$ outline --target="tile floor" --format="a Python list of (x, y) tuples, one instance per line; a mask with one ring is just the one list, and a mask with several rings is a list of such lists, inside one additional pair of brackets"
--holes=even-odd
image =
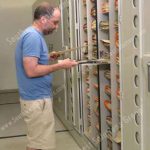
[[(10, 136), (21, 135), (25, 134), (25, 128), (23, 120), (19, 119), (21, 120), (15, 122), (14, 119), (16, 119), (18, 116), (19, 118), (20, 110), (19, 104), (10, 104), (8, 105), (0, 105), (0, 137), (5, 137)], [(66, 131), (62, 132), (56, 132), (57, 148), (57, 150), (80, 150), (80, 149), (69, 133)], [(0, 139), (0, 150), (25, 150), (26, 144), (26, 137), (13, 137), (15, 138), (10, 138)], [(56, 131), (59, 131), (66, 130), (63, 125), (55, 115), (56, 125)], [(5, 127), (5, 124), (8, 124), (11, 119), (11, 123), (9, 126)], [(4, 126), (5, 128), (5, 129), (3, 128)]]

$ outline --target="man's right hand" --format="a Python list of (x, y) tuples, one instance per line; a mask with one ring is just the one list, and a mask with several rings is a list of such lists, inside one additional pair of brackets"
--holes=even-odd
[(61, 64), (62, 68), (64, 69), (68, 69), (77, 65), (79, 65), (77, 64), (79, 63), (74, 60), (68, 59), (64, 59), (66, 60), (59, 60), (58, 63)]

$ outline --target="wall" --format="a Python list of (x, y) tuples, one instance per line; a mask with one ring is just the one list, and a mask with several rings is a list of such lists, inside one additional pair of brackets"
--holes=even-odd
[[(16, 43), (22, 31), (32, 23), (32, 16), (33, 8), (40, 2), (44, 0), (37, 0), (39, 1), (32, 0), (28, 1), (20, 0), (13, 0), (13, 4), (11, 0), (6, 0), (4, 1), (0, 1), (0, 27), (1, 25), (0, 32), (1, 36), (0, 37), (0, 90), (6, 90), (17, 89), (16, 73), (15, 66), (15, 62), (14, 58)], [(61, 25), (57, 32), (53, 33), (53, 34), (46, 37), (46, 40), (48, 44), (53, 44), (54, 49), (61, 49), (62, 47), (61, 32)], [(54, 79), (56, 82), (56, 84), (59, 84), (60, 82), (57, 83), (59, 77), (58, 74), (55, 74), (56, 80)], [(58, 4), (58, 0), (46, 0), (52, 3), (54, 2)]]
[(13, 0), (13, 2), (10, 0), (6, 0), (4, 1), (0, 1), (0, 90), (4, 90), (17, 89), (17, 84), (16, 80), (14, 54), (17, 40), (20, 34), (26, 27), (32, 23), (32, 14), (31, 16), (32, 10), (32, 4), (33, 4), (35, 0), (26, 1), (22, 0)]

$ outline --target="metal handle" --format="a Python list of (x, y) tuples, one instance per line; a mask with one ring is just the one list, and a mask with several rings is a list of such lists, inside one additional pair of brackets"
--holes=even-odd
[(150, 93), (150, 63), (147, 64), (148, 70), (148, 90)]
[(110, 64), (110, 60), (108, 59), (93, 59), (91, 60), (78, 60), (78, 64), (87, 64), (100, 65), (107, 65), (108, 64), (109, 65)]

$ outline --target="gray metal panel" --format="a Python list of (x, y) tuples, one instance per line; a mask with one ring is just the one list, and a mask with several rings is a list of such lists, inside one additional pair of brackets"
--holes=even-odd
[[(66, 115), (66, 119), (70, 121), (73, 125), (74, 120), (73, 111), (73, 104), (72, 87), (72, 83), (71, 74), (72, 70), (70, 69), (68, 69), (65, 71), (66, 88), (67, 86), (66, 91), (66, 98), (65, 103)], [(63, 14), (63, 30), (62, 28), (63, 34), (63, 39), (64, 43), (63, 43), (66, 49), (69, 48), (70, 48), (70, 22), (69, 5), (69, 1), (67, 0), (62, 0), (63, 8), (62, 12)], [(71, 56), (70, 52), (69, 54), (68, 52), (65, 56), (65, 58), (70, 58)]]
[[(141, 113), (140, 109), (140, 105), (138, 106), (135, 101), (135, 97), (136, 93), (139, 97), (141, 97), (140, 90), (140, 85), (139, 83), (141, 78), (140, 73), (140, 66), (138, 65), (136, 66), (134, 62), (135, 58), (135, 56), (141, 57), (140, 54), (140, 42), (139, 32), (140, 34), (139, 25), (140, 27), (139, 19), (137, 22), (138, 26), (134, 26), (134, 19), (135, 13), (139, 18), (139, 1), (130, 1), (122, 0), (124, 1), (120, 1), (121, 6), (119, 10), (120, 24), (119, 23), (120, 27), (121, 47), (120, 53), (121, 59), (120, 65), (121, 63), (120, 71), (121, 69), (121, 113), (122, 145), (122, 150), (132, 149), (133, 150), (141, 150), (141, 138), (140, 113)], [(137, 35), (138, 39), (137, 41), (133, 38)], [(136, 113), (138, 113), (138, 120), (136, 117)]]
[[(119, 64), (117, 64), (116, 60), (116, 56), (119, 51), (119, 48), (116, 47), (116, 33), (118, 32), (120, 32), (115, 29), (115, 25), (114, 25), (117, 20), (118, 22), (119, 17), (118, 16), (118, 12), (115, 7), (115, 2), (116, 1), (113, 0), (109, 1), (109, 24), (110, 33), (109, 31), (110, 37), (110, 47), (111, 71), (111, 98), (112, 104), (111, 102), (112, 114), (112, 137), (114, 140), (119, 131), (121, 127), (120, 122), (120, 114), (118, 110), (120, 110), (120, 101), (117, 97), (117, 91), (120, 87), (120, 83), (117, 82), (116, 75), (118, 74), (120, 77), (120, 72), (119, 68), (120, 68)], [(116, 143), (113, 139), (113, 144), (112, 146), (114, 150), (119, 150), (121, 149), (120, 145), (122, 144), (118, 143), (120, 144)], [(120, 43), (120, 40), (119, 41)]]
[[(81, 118), (81, 110), (80, 108), (81, 102), (79, 98), (79, 89), (80, 91), (79, 83), (80, 77), (79, 79), (79, 74), (78, 70), (79, 70), (78, 66), (73, 68), (72, 69), (72, 86), (73, 102), (73, 108), (74, 122), (74, 126), (76, 130), (80, 133), (81, 133), (81, 122), (80, 124)], [(79, 21), (79, 16), (78, 9), (79, 9), (78, 5), (78, 1), (74, 0), (70, 1), (69, 0), (70, 8), (69, 6), (70, 12), (69, 11), (70, 17), (70, 42), (71, 48), (79, 47), (79, 25), (78, 27)], [(78, 59), (78, 55), (79, 51), (77, 52), (72, 52), (71, 55), (71, 59), (75, 59), (76, 60)]]
[[(111, 130), (107, 123), (106, 122), (106, 117), (108, 116), (112, 117), (111, 112), (108, 111), (104, 105), (104, 101), (107, 100), (111, 101), (111, 96), (108, 96), (105, 92), (105, 86), (108, 85), (111, 87), (111, 81), (105, 78), (104, 73), (106, 70), (110, 70), (110, 66), (106, 65), (107, 66), (100, 67), (99, 73), (100, 87), (100, 107), (101, 117), (100, 115), (101, 121), (100, 127), (101, 129), (101, 149), (103, 150), (108, 149), (108, 135), (107, 137), (108, 129), (110, 129)], [(98, 28), (98, 42), (99, 54), (99, 58), (103, 58), (105, 56), (102, 56), (101, 52), (110, 54), (110, 48), (106, 48), (102, 42), (99, 40), (108, 40), (110, 39), (110, 35), (109, 32), (105, 32)], [(101, 0), (97, 0), (97, 13), (98, 19), (97, 17), (98, 23), (98, 27), (101, 21), (108, 21), (109, 26), (110, 26), (109, 19), (109, 13), (107, 14), (103, 14), (102, 11), (103, 4), (107, 2), (109, 3), (110, 1)], [(110, 32), (112, 32), (111, 30)]]
[(141, 49), (142, 49), (143, 62), (142, 66), (143, 68), (141, 69), (142, 77), (141, 86), (142, 84), (142, 94), (143, 94), (140, 100), (141, 100), (142, 106), (142, 126), (142, 150), (149, 150), (150, 146), (149, 138), (150, 136), (150, 116), (149, 118), (150, 110), (150, 93), (148, 90), (148, 79), (150, 76), (150, 74), (148, 74), (148, 66), (147, 66), (150, 61), (150, 24), (149, 17), (150, 11), (149, 7), (150, 5), (150, 1), (146, 0), (143, 1), (141, 0), (140, 5), (141, 3), (141, 8), (140, 6), (141, 12), (141, 18), (142, 16), (141, 22), (142, 28), (141, 26), (142, 35), (141, 33), (142, 41), (142, 45)]

